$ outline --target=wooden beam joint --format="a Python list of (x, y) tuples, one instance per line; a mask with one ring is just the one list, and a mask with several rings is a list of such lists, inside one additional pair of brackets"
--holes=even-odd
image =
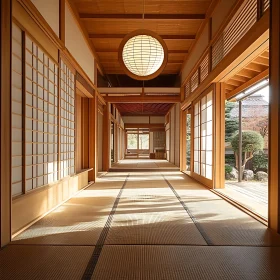
[[(203, 20), (206, 18), (205, 14), (145, 14), (145, 17), (144, 15), (145, 20), (161, 20), (159, 19), (166, 20)], [(84, 13), (80, 13), (80, 18), (83, 19), (89, 20), (93, 20), (98, 19), (96, 20), (109, 19), (141, 19), (143, 18), (143, 14), (100, 14)]]

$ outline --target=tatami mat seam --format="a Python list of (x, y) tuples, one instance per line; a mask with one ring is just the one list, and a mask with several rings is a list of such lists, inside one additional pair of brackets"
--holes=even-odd
[(197, 220), (193, 214), (187, 206), (186, 204), (181, 198), (177, 192), (171, 184), (162, 173), (162, 176), (169, 187), (172, 191), (183, 207), (188, 214), (191, 219), (198, 230), (207, 244), (208, 245), (213, 245), (213, 243), (202, 227)]
[(121, 195), (130, 175), (128, 174), (117, 196), (111, 211), (109, 215), (105, 225), (100, 235), (88, 264), (82, 278), (84, 280), (90, 280), (93, 274), (99, 258), (106, 238), (110, 229), (114, 214), (115, 214)]

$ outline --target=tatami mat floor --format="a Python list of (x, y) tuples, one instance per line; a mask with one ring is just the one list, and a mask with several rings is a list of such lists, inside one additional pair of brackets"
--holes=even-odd
[(280, 257), (280, 237), (260, 223), (177, 170), (167, 172), (152, 172), (108, 173), (95, 183), (17, 236), (10, 245), (0, 251), (0, 279), (132, 279), (275, 279), (279, 279), (280, 271), (279, 261)]
[(111, 169), (110, 167), (110, 171), (126, 171), (130, 172), (142, 170), (143, 171), (159, 171), (157, 170), (164, 171), (179, 171), (179, 168), (173, 164), (166, 160), (154, 159), (125, 159), (115, 163), (113, 163)]

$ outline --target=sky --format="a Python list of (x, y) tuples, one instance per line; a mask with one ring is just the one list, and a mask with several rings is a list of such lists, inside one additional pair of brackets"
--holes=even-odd
[(267, 86), (262, 89), (256, 92), (254, 95), (259, 95), (257, 96), (261, 95), (265, 101), (269, 103), (269, 86)]

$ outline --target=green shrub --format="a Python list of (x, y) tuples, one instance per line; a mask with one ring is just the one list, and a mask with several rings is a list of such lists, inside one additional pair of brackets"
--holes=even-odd
[(232, 166), (235, 166), (236, 162), (235, 159), (235, 155), (233, 154), (226, 154), (225, 157), (225, 163)]
[[(242, 152), (245, 153), (253, 153), (260, 150), (263, 150), (264, 144), (264, 140), (260, 133), (253, 131), (243, 131), (242, 134)], [(232, 147), (235, 152), (238, 152), (239, 146), (239, 133), (237, 133), (232, 139), (231, 143)]]
[(225, 173), (228, 174), (232, 172), (233, 168), (233, 167), (229, 165), (225, 165)]
[(259, 152), (255, 153), (253, 159), (252, 158), (253, 169), (255, 172), (259, 170), (260, 169), (267, 171), (268, 167), (268, 155), (267, 155), (262, 151), (257, 151)]
[[(254, 154), (258, 151), (263, 150), (264, 144), (264, 140), (260, 133), (253, 131), (245, 131), (243, 132), (242, 133), (242, 160), (241, 171), (243, 172), (245, 169), (246, 163), (253, 158)], [(232, 138), (231, 143), (231, 144), (236, 156), (238, 157), (239, 143), (239, 133)]]

